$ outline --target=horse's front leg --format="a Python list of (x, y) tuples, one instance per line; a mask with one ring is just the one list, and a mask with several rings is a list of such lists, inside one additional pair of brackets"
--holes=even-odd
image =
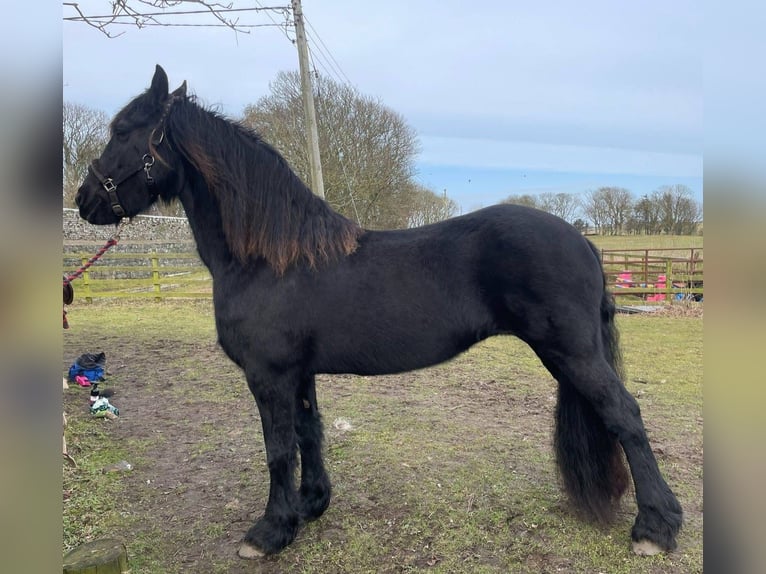
[(297, 438), (295, 428), (296, 400), (299, 378), (290, 374), (248, 373), (247, 378), (250, 389), (254, 396), (261, 417), (270, 477), (269, 496), (264, 515), (248, 530), (238, 551), (239, 557), (254, 558), (278, 552), (291, 543), (295, 537), (301, 522), (298, 497), (294, 482)]
[(296, 431), (301, 457), (301, 482), (299, 491), (300, 497), (300, 511), (302, 519), (308, 521), (319, 518), (327, 508), (330, 502), (331, 492), (331, 484), (322, 460), (323, 430), (317, 402), (314, 375), (304, 375), (301, 379), (296, 402)]

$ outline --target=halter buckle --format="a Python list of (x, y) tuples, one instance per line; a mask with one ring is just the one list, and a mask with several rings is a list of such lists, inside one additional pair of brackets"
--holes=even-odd
[[(159, 146), (163, 142), (165, 135), (164, 128), (161, 130), (158, 137), (156, 135), (157, 128), (151, 131), (150, 139), (153, 146)], [(160, 127), (162, 126), (157, 126)]]
[(111, 204), (112, 209), (114, 214), (121, 218), (125, 217), (126, 213), (124, 209), (119, 202), (114, 202), (114, 200)]
[(102, 183), (103, 188), (108, 192), (112, 192), (116, 190), (116, 186), (113, 181), (112, 178), (106, 178)]
[(144, 166), (143, 168), (145, 172), (146, 180), (148, 185), (152, 185), (154, 182), (154, 180), (150, 174), (150, 171), (155, 162), (155, 160), (153, 156), (149, 154), (144, 154), (142, 159), (144, 162)]

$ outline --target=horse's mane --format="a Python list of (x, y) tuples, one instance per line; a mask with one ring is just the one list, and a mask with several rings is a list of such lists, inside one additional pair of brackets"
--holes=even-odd
[(200, 106), (190, 97), (185, 97), (175, 103), (166, 123), (167, 134), (172, 143), (201, 175), (219, 205), (226, 242), (233, 253), (242, 263), (254, 257), (263, 257), (280, 276), (291, 265), (304, 263), (313, 268), (351, 253), (357, 248), (357, 239), (365, 231), (355, 223), (332, 210), (326, 202), (313, 194), (294, 172), (282, 155), (252, 130)]

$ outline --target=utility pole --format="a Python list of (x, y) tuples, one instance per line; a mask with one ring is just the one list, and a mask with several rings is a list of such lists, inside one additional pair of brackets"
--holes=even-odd
[(311, 184), (313, 192), (320, 197), (324, 199), (324, 188), (318, 140), (318, 133), (315, 109), (309, 69), (308, 52), (301, 4), (300, 0), (291, 0), (296, 32), (296, 42), (298, 50), (302, 95), (307, 133), (309, 163), (311, 175)]

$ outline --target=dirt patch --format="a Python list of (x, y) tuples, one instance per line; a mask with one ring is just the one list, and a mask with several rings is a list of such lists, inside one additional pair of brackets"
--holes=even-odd
[[(106, 388), (115, 390), (111, 400), (122, 412), (116, 421), (93, 420), (87, 411), (88, 391), (74, 386), (64, 393), (66, 414), (84, 428), (94, 425), (128, 453), (133, 469), (118, 476), (120, 499), (113, 501), (116, 518), (107, 525), (110, 534), (126, 541), (134, 572), (332, 572), (491, 571), (568, 572), (582, 571), (578, 550), (562, 549), (562, 544), (597, 545), (593, 568), (605, 568), (603, 554), (613, 553), (628, 572), (636, 569), (626, 548), (635, 508), (630, 500), (611, 531), (582, 527), (570, 514), (558, 488), (550, 446), (556, 386), (544, 372), (526, 372), (509, 362), (497, 377), (481, 366), (495, 355), (469, 355), (433, 369), (386, 377), (318, 376), (319, 399), (325, 421), (327, 465), (334, 487), (333, 502), (324, 517), (302, 529), (295, 543), (278, 556), (251, 562), (235, 557), (239, 540), (262, 511), (268, 494), (268, 475), (259, 418), (242, 376), (211, 339), (197, 342), (165, 336), (154, 339), (115, 335), (104, 329), (90, 329), (64, 343), (64, 369), (81, 353), (104, 351), (108, 360)], [(685, 488), (679, 493), (686, 512), (687, 529), (673, 558), (641, 563), (643, 572), (693, 572), (701, 561), (702, 414), (688, 433), (663, 434), (663, 420), (647, 417), (648, 432), (659, 436), (654, 448), (661, 463)], [(87, 455), (75, 441), (69, 448), (75, 459)], [(332, 424), (342, 418), (350, 427)]]
[(658, 316), (673, 317), (702, 318), (704, 314), (704, 307), (702, 303), (692, 302), (682, 302), (669, 305), (663, 305), (655, 312)]

